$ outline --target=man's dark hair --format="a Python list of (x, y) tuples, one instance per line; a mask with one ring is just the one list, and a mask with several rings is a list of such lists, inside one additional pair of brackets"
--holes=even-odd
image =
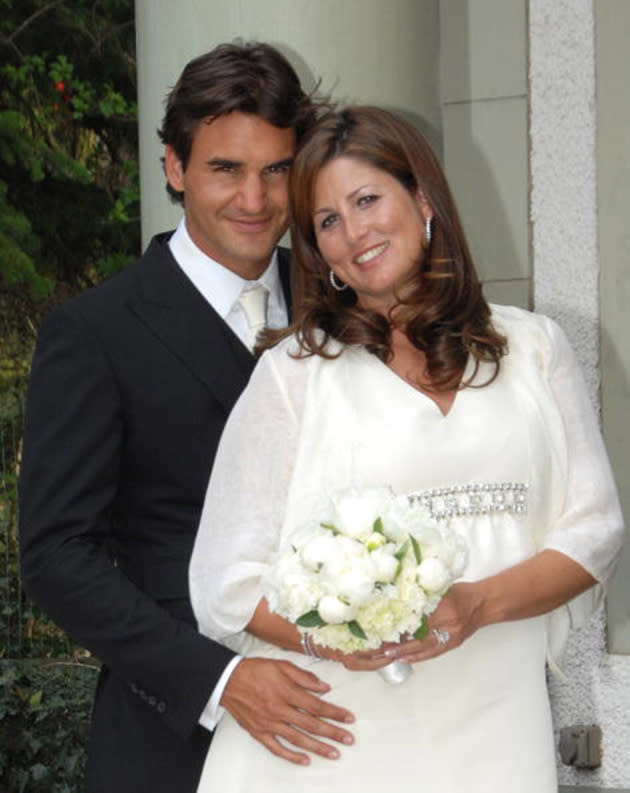
[[(316, 105), (302, 89), (297, 75), (290, 63), (278, 50), (263, 42), (221, 44), (211, 51), (190, 61), (184, 69), (178, 81), (167, 96), (166, 109), (161, 129), (157, 131), (162, 142), (172, 147), (185, 170), (189, 160), (195, 132), (200, 122), (236, 111), (256, 115), (276, 127), (295, 129), (297, 141), (315, 122), (317, 114)], [(167, 184), (167, 189), (174, 201), (183, 202), (183, 194)]]

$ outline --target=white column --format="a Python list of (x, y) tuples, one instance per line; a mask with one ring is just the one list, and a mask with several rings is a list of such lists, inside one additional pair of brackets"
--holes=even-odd
[(189, 60), (223, 42), (239, 38), (265, 41), (277, 47), (289, 58), (307, 90), (312, 90), (320, 78), (322, 92), (332, 93), (337, 100), (385, 105), (411, 113), (436, 144), (440, 142), (437, 63), (438, 31), (437, 0), (202, 0), (136, 0), (142, 214), (144, 242), (156, 231), (173, 228), (180, 213), (167, 199), (160, 164), (161, 148), (155, 131), (161, 123), (165, 95)]
[[(530, 114), (534, 277), (535, 309), (555, 317), (566, 330), (582, 364), (595, 405), (600, 382), (599, 356), (600, 344), (598, 234), (595, 76), (595, 24), (593, 0), (529, 0), (531, 116)], [(605, 622), (603, 609), (587, 627), (571, 634), (566, 665), (569, 684), (550, 681), (555, 728), (577, 724), (597, 723), (603, 730), (603, 762), (601, 768), (585, 772), (558, 763), (561, 784), (620, 789), (630, 786), (630, 775), (627, 762), (630, 737), (627, 715), (630, 704), (630, 666), (626, 657), (607, 654), (605, 646)], [(623, 31), (623, 21), (615, 21)]]
[(594, 402), (596, 402), (598, 383), (598, 285), (595, 132), (595, 72), (593, 0), (530, 0), (530, 116), (532, 192), (531, 208), (534, 266), (534, 303), (536, 310), (558, 319), (569, 336), (583, 365)]

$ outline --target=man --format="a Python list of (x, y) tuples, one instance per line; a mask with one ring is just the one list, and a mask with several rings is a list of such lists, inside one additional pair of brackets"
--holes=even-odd
[(88, 793), (184, 793), (195, 789), (212, 728), (224, 707), (269, 750), (294, 763), (308, 762), (308, 752), (337, 757), (332, 741), (350, 743), (353, 737), (338, 724), (353, 717), (319, 697), (329, 688), (317, 678), (289, 664), (260, 659), (235, 660), (231, 652), (197, 633), (189, 600), (187, 568), (209, 475), (222, 428), (255, 363), (250, 349), (256, 328), (246, 301), (253, 291), (263, 296), (270, 325), (286, 325), (286, 254), (275, 247), (287, 224), (287, 173), (297, 140), (314, 121), (315, 111), (285, 57), (264, 44), (224, 45), (188, 64), (169, 96), (161, 134), (169, 192), (184, 203), (184, 220), (173, 235), (158, 235), (135, 266), (51, 312), (42, 325), (32, 369), (26, 416), (20, 496), (23, 582), (27, 591), (56, 621), (104, 663), (95, 699), (87, 775)]

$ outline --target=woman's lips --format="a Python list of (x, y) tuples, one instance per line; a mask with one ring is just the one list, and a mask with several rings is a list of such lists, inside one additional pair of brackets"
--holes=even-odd
[(371, 247), (354, 258), (353, 260), (355, 264), (363, 265), (368, 263), (384, 252), (389, 245), (389, 242), (384, 242)]

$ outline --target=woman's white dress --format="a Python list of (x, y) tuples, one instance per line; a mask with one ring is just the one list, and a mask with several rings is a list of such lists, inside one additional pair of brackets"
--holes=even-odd
[[(582, 622), (598, 595), (597, 587), (550, 616), (484, 627), (458, 648), (414, 667), (414, 673), (403, 685), (389, 685), (376, 673), (348, 672), (340, 663), (320, 662), (264, 644), (243, 632), (261, 596), (261, 579), (275, 551), (292, 528), (321, 514), (329, 493), (352, 486), (360, 488), (389, 485), (398, 493), (425, 492), (436, 512), (452, 510), (451, 524), (467, 538), (471, 558), (464, 579), (477, 580), (520, 562), (543, 548), (554, 548), (577, 560), (602, 583), (609, 577), (621, 539), (622, 525), (615, 489), (597, 425), (575, 359), (562, 332), (550, 320), (518, 309), (494, 306), (493, 321), (509, 340), (509, 355), (503, 359), (499, 376), (490, 386), (459, 391), (448, 415), (361, 347), (346, 348), (334, 361), (316, 357), (296, 360), (288, 354), (296, 344), (290, 339), (264, 354), (228, 423), (216, 460), (191, 565), (191, 595), (201, 631), (245, 654), (287, 659), (314, 672), (331, 685), (329, 700), (354, 712), (355, 745), (341, 749), (341, 759), (334, 761), (313, 757), (310, 767), (296, 767), (270, 754), (226, 713), (219, 723), (200, 782), (199, 793), (326, 791), (330, 793), (379, 793), (395, 784), (409, 784), (425, 793), (557, 793), (556, 765), (545, 673), (545, 659), (557, 666), (569, 624)], [(483, 383), (492, 368), (483, 364), (475, 382)]]

